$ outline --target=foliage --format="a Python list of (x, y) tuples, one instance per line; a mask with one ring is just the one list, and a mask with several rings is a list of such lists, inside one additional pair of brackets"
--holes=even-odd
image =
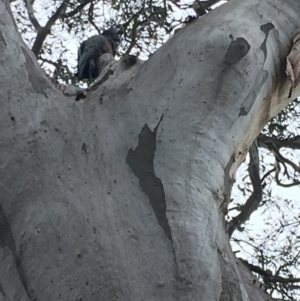
[[(153, 0), (126, 1), (122, 0), (86, 0), (82, 1), (70, 0), (59, 1), (35, 0), (32, 8), (29, 0), (13, 0), (11, 5), (18, 26), (24, 40), (32, 49), (38, 58), (43, 70), (50, 76), (63, 83), (70, 83), (75, 84), (77, 81), (74, 75), (76, 67), (77, 50), (81, 42), (88, 37), (99, 33), (113, 24), (121, 25), (124, 30), (123, 40), (119, 51), (121, 57), (127, 54), (139, 55), (141, 59), (146, 59), (172, 35), (175, 29), (183, 25), (190, 14), (196, 15), (191, 8), (191, 3), (183, 4), (176, 0), (171, 1)], [(52, 25), (48, 23), (64, 4), (64, 7)], [(32, 13), (28, 13), (31, 7)]]
[[(252, 265), (251, 269), (256, 272), (268, 293), (274, 297), (279, 297), (283, 300), (296, 300), (300, 294), (299, 266), (300, 246), (299, 240), (300, 234), (300, 206), (298, 200), (300, 194), (299, 183), (299, 160), (300, 154), (298, 142), (299, 124), (299, 100), (297, 99), (267, 124), (257, 140), (261, 140), (260, 156), (260, 182), (262, 186), (262, 196), (258, 208), (245, 223), (234, 232), (232, 239), (233, 249), (243, 258), (247, 258)], [(245, 204), (254, 191), (247, 168), (249, 161), (247, 157), (247, 161), (240, 168), (233, 191), (232, 200), (227, 218), (229, 221), (240, 214), (244, 209)], [(265, 276), (265, 271), (272, 272), (269, 276)], [(260, 270), (252, 267), (260, 267)]]

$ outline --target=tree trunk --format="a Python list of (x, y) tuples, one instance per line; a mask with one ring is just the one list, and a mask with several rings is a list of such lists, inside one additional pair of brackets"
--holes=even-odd
[(7, 0), (0, 0), (0, 95), (1, 109), (0, 127), (0, 300), (127, 301), (183, 301), (192, 300), (210, 301), (271, 300), (253, 283), (254, 277), (235, 258), (231, 251), (221, 208), (228, 198), (236, 170), (245, 157), (252, 142), (266, 123), (300, 93), (298, 86), (289, 97), (290, 83), (285, 73), (285, 60), (291, 48), (292, 38), (299, 24), (300, 0), (233, 0), (184, 28), (164, 45), (143, 65), (138, 64), (124, 71), (116, 72), (83, 100), (76, 102), (73, 97), (66, 97), (52, 85), (38, 66), (34, 56), (21, 39), (14, 26)]

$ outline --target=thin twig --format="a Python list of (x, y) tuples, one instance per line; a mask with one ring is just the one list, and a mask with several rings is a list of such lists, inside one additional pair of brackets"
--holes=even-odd
[(67, 18), (72, 17), (82, 10), (85, 6), (93, 1), (94, 0), (86, 0), (84, 1), (78, 6), (73, 10), (69, 12), (62, 15), (62, 18)]
[(100, 30), (95, 23), (93, 19), (94, 5), (94, 4), (95, 3), (91, 2), (88, 13), (88, 19), (91, 24), (97, 31), (100, 36), (101, 32)]

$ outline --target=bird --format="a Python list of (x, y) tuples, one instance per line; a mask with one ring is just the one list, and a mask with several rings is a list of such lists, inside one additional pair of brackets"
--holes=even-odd
[(102, 34), (92, 36), (83, 42), (80, 46), (78, 50), (78, 62), (77, 73), (75, 74), (79, 80), (88, 79), (92, 80), (96, 78), (100, 75), (101, 70), (100, 65), (100, 58), (104, 53), (109, 53), (115, 57), (118, 46), (121, 42), (120, 36), (123, 32), (122, 29), (118, 29), (115, 27), (111, 27), (108, 29), (103, 31)]

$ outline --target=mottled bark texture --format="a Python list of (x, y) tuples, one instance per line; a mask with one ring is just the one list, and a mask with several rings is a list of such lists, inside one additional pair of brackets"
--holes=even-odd
[(25, 46), (16, 30), (10, 14), (7, 0), (0, 0), (0, 130), (0, 300), (127, 301), (189, 301), (224, 301), (269, 300), (253, 282), (254, 277), (236, 261), (231, 252), (220, 206), (230, 187), (236, 170), (244, 158), (250, 145), (267, 121), (284, 107), (300, 92), (297, 86), (289, 99), (290, 84), (285, 74), (285, 59), (290, 50), (293, 36), (299, 25), (300, 0), (233, 0), (184, 28), (155, 53), (147, 63), (112, 73), (106, 81), (80, 101), (76, 101), (74, 96), (66, 97), (52, 85), (37, 65), (34, 54)]

